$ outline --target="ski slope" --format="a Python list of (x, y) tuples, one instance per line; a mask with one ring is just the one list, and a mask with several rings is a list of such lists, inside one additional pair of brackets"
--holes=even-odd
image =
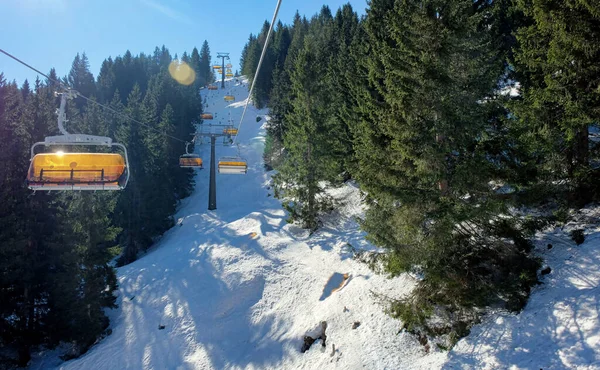
[[(327, 217), (322, 228), (311, 236), (297, 226), (287, 224), (280, 202), (272, 197), (269, 174), (264, 171), (262, 158), (267, 110), (258, 110), (250, 105), (238, 137), (240, 154), (248, 160), (249, 170), (246, 176), (217, 175), (217, 211), (208, 211), (209, 144), (199, 145), (196, 150), (202, 154), (206, 169), (197, 171), (195, 192), (183, 201), (176, 215), (178, 222), (148, 253), (135, 262), (118, 270), (118, 309), (109, 310), (112, 333), (78, 359), (62, 363), (58, 358), (61, 349), (35, 354), (31, 369), (384, 369), (600, 369), (600, 334), (598, 288), (600, 281), (599, 221), (600, 207), (585, 208), (565, 227), (538, 234), (537, 250), (552, 270), (533, 291), (526, 308), (518, 315), (502, 312), (491, 313), (448, 353), (433, 346), (428, 354), (411, 334), (400, 331), (401, 323), (385, 314), (377, 296), (400, 297), (409, 293), (415, 283), (409, 275), (391, 279), (373, 274), (364, 264), (353, 260), (351, 248), (373, 250), (359, 230), (354, 218), (363, 214), (360, 192), (351, 184), (330, 191), (339, 204), (337, 211)], [(239, 124), (248, 88), (229, 80), (224, 90), (202, 92), (208, 103), (207, 111), (217, 115), (212, 123), (226, 124), (229, 117)], [(317, 334), (321, 321), (327, 321), (325, 348), (319, 340), (305, 353), (300, 352), (304, 336)], [(585, 244), (576, 247), (567, 234), (575, 228), (586, 228)], [(219, 145), (216, 156), (236, 155), (237, 149)], [(227, 104), (223, 99), (224, 94), (233, 94), (237, 101)], [(264, 118), (257, 124), (257, 115)]]
[[(352, 259), (346, 243), (356, 248), (370, 248), (352, 217), (362, 213), (359, 190), (350, 185), (331, 192), (341, 203), (341, 209), (326, 220), (323, 228), (309, 238), (305, 231), (288, 223), (280, 202), (271, 196), (269, 174), (265, 173), (262, 158), (265, 135), (265, 118), (257, 123), (256, 116), (266, 117), (267, 110), (260, 111), (250, 105), (238, 136), (241, 155), (248, 160), (248, 175), (217, 175), (217, 210), (207, 211), (210, 145), (204, 144), (195, 148), (203, 155), (205, 170), (197, 170), (195, 192), (183, 201), (176, 215), (178, 224), (166, 233), (151, 251), (132, 264), (119, 268), (118, 308), (109, 311), (112, 333), (78, 359), (60, 363), (52, 362), (50, 358), (36, 362), (31, 368), (94, 369), (272, 369), (367, 368), (371, 369), (430, 368), (432, 357), (423, 357), (423, 349), (412, 336), (399, 332), (401, 323), (387, 316), (371, 292), (396, 297), (408, 293), (414, 284), (409, 277), (390, 279), (373, 274), (366, 266)], [(207, 112), (217, 113), (213, 123), (226, 124), (230, 114), (237, 126), (241, 117), (248, 87), (228, 80), (226, 89), (201, 92), (208, 102)], [(304, 335), (313, 333), (322, 320), (328, 322), (326, 348), (317, 341), (306, 354), (300, 352)], [(351, 275), (345, 286), (339, 291), (323, 290), (334, 273)], [(217, 156), (236, 155), (237, 149), (218, 145)], [(230, 93), (236, 97), (235, 103), (225, 102), (223, 96)], [(352, 329), (354, 322), (360, 322), (360, 327)]]

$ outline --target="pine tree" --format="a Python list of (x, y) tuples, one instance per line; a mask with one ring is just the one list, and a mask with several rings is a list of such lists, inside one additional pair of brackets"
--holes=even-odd
[(521, 122), (532, 133), (528, 136), (548, 143), (547, 147), (538, 147), (538, 160), (543, 163), (544, 172), (555, 179), (567, 179), (572, 186), (574, 197), (581, 205), (600, 196), (600, 190), (595, 179), (598, 173), (591, 164), (598, 154), (598, 146), (589, 143), (589, 127), (600, 120), (600, 99), (596, 90), (600, 72), (598, 61), (600, 54), (600, 6), (586, 1), (562, 1), (548, 0), (538, 1), (518, 0), (515, 7), (524, 13), (526, 24), (516, 32), (518, 44), (515, 50), (516, 68), (522, 76), (520, 90), (523, 97), (522, 103), (516, 106), (515, 111)]
[[(105, 193), (95, 194), (88, 192), (61, 194), (62, 211), (61, 224), (57, 227), (65, 238), (64, 242), (53, 251), (58, 255), (62, 255), (61, 267), (51, 274), (53, 284), (50, 289), (51, 299), (49, 299), (49, 321), (54, 328), (52, 340), (70, 342), (74, 344), (68, 356), (76, 357), (87, 350), (108, 327), (108, 319), (104, 312), (104, 308), (114, 308), (116, 299), (113, 293), (117, 284), (115, 270), (107, 264), (114, 256), (114, 247), (120, 229), (112, 225), (110, 217), (115, 206), (116, 198), (114, 194)], [(61, 248), (60, 252), (56, 249)]]
[[(138, 252), (146, 249), (149, 241), (144, 238), (142, 230), (141, 214), (142, 202), (141, 185), (144, 181), (143, 162), (146, 153), (140, 126), (130, 121), (126, 121), (115, 131), (115, 136), (119, 142), (124, 143), (128, 149), (130, 176), (128, 186), (120, 195), (117, 206), (117, 225), (123, 229), (121, 245), (125, 248), (120, 262), (126, 264), (135, 260)], [(141, 102), (142, 96), (137, 83), (129, 95), (125, 112), (128, 116), (140, 121), (144, 120)]]
[[(72, 64), (72, 67), (68, 76), (68, 85), (86, 97), (94, 96), (96, 92), (96, 87), (94, 78), (89, 69), (89, 60), (84, 52), (81, 57), (77, 54)], [(86, 101), (81, 98), (76, 98), (76, 102), (78, 109), (82, 108)]]
[(247, 50), (243, 56), (242, 70), (242, 74), (246, 76), (252, 82), (260, 57), (260, 52), (261, 54), (260, 46), (256, 37), (252, 33), (249, 37)]
[(205, 84), (215, 82), (213, 71), (212, 70), (210, 49), (207, 41), (205, 40), (201, 48), (200, 57), (200, 67), (199, 65), (200, 74)]
[(253, 94), (253, 98), (255, 106), (260, 109), (267, 104), (269, 95), (272, 87), (272, 75), (276, 60), (272, 42), (267, 49), (264, 56), (259, 75), (256, 75), (256, 71), (264, 46), (267, 41), (267, 37), (270, 26), (269, 22), (265, 21), (260, 34), (258, 35), (256, 44), (251, 50), (250, 58), (253, 68), (250, 74), (250, 80), (256, 80)]
[(284, 135), (284, 142), (287, 152), (285, 163), (281, 166), (279, 174), (275, 178), (278, 190), (286, 198), (291, 199), (283, 205), (290, 211), (292, 219), (301, 219), (306, 227), (314, 231), (318, 225), (318, 213), (332, 206), (319, 183), (325, 181), (336, 183), (341, 180), (340, 175), (342, 171), (338, 136), (339, 126), (330, 109), (331, 95), (326, 80), (320, 77), (326, 74), (327, 65), (321, 62), (330, 51), (327, 46), (332, 40), (333, 34), (331, 14), (325, 6), (319, 16), (314, 19), (301, 51), (296, 59), (294, 68), (291, 72), (291, 79), (294, 98), (291, 111), (285, 118), (287, 129)]
[(271, 119), (267, 131), (269, 136), (271, 136), (276, 147), (280, 148), (282, 146), (284, 133), (286, 132), (285, 117), (292, 110), (292, 101), (294, 98), (291, 86), (290, 75), (295, 63), (298, 54), (304, 43), (304, 38), (308, 29), (308, 25), (306, 19), (302, 19), (298, 13), (296, 13), (293, 25), (291, 29), (292, 36), (289, 47), (288, 46), (285, 59), (282, 69), (276, 68), (273, 73), (273, 86), (269, 103), (271, 114)]
[(504, 72), (503, 52), (491, 46), (488, 21), (494, 5), (460, 0), (444, 2), (434, 0), (401, 2), (373, 0), (364, 23), (366, 36), (355, 52), (368, 79), (358, 82), (352, 89), (360, 122), (352, 127), (357, 161), (355, 176), (369, 195), (369, 209), (362, 225), (371, 241), (388, 249), (386, 268), (392, 275), (407, 271), (420, 271), (424, 277), (410, 297), (396, 306), (396, 313), (408, 324), (422, 324), (434, 305), (446, 310), (452, 330), (459, 335), (464, 320), (474, 314), (470, 307), (488, 305), (502, 295), (508, 308), (521, 308), (535, 277), (536, 265), (527, 255), (531, 247), (513, 218), (499, 219), (498, 213), (508, 214), (505, 202), (490, 190), (489, 181), (500, 179), (498, 169), (490, 159), (487, 143), (490, 137), (497, 134), (498, 108), (494, 99), (496, 87)]
[(197, 48), (195, 46), (191, 54), (190, 61), (189, 65), (190, 63), (191, 68), (195, 71), (196, 75), (195, 85), (197, 89), (198, 89), (203, 86), (207, 85), (207, 81), (206, 76), (201, 73), (200, 68), (200, 55)]

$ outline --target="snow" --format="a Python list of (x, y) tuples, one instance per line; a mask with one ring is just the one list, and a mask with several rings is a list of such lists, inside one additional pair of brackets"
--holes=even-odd
[[(256, 122), (256, 115), (267, 116), (267, 110), (258, 110), (250, 105), (238, 136), (240, 153), (249, 163), (248, 175), (242, 176), (217, 175), (217, 211), (208, 211), (209, 144), (197, 147), (206, 164), (206, 169), (197, 171), (195, 192), (183, 201), (176, 215), (177, 225), (165, 234), (150, 252), (135, 262), (119, 269), (118, 308), (109, 311), (112, 333), (78, 359), (56, 364), (49, 358), (37, 361), (32, 368), (88, 369), (296, 369), (341, 368), (397, 369), (412, 366), (428, 369), (430, 360), (416, 340), (406, 333), (398, 334), (402, 323), (386, 315), (373, 293), (397, 297), (408, 293), (415, 282), (408, 276), (391, 279), (376, 275), (363, 264), (352, 259), (348, 242), (354, 248), (376, 250), (365, 241), (354, 219), (363, 212), (359, 190), (353, 184), (329, 191), (340, 205), (340, 210), (325, 218), (323, 228), (311, 236), (296, 225), (286, 223), (287, 215), (270, 189), (270, 175), (264, 171), (262, 156), (265, 137), (265, 119)], [(238, 124), (247, 94), (247, 86), (237, 86), (229, 79), (226, 89), (216, 91), (202, 90), (201, 94), (208, 97), (208, 111), (218, 114), (213, 123), (226, 124), (229, 116)], [(307, 353), (300, 353), (304, 336), (320, 326), (321, 320), (328, 323), (326, 349), (316, 342)], [(345, 286), (321, 300), (326, 283), (334, 273), (352, 275)], [(216, 156), (236, 155), (237, 149), (219, 145)], [(222, 99), (226, 93), (235, 95), (237, 102), (229, 103)], [(360, 327), (351, 329), (355, 321), (360, 321)]]
[[(447, 369), (600, 369), (600, 323), (599, 318), (600, 300), (598, 288), (600, 281), (600, 254), (598, 250), (600, 239), (598, 221), (600, 217), (600, 207), (591, 207), (581, 211), (576, 217), (576, 221), (559, 228), (538, 234), (537, 251), (553, 272), (541, 278), (542, 284), (535, 288), (525, 309), (518, 315), (500, 312), (488, 316), (483, 323), (474, 327), (470, 335), (459, 342), (449, 354), (442, 368)], [(577, 247), (569, 236), (570, 230), (585, 227), (586, 241)], [(547, 249), (547, 244), (552, 244), (552, 249)]]
[[(323, 219), (323, 226), (313, 235), (293, 224), (286, 224), (287, 214), (272, 195), (270, 173), (265, 173), (262, 159), (268, 112), (250, 106), (238, 136), (240, 154), (249, 162), (248, 174), (244, 176), (217, 175), (217, 211), (207, 211), (209, 169), (197, 171), (195, 192), (183, 201), (176, 215), (178, 222), (147, 255), (119, 270), (118, 308), (109, 311), (112, 333), (79, 359), (60, 363), (57, 351), (36, 355), (31, 368), (89, 369), (501, 369), (600, 369), (600, 324), (598, 320), (598, 285), (600, 278), (597, 226), (588, 226), (585, 243), (577, 247), (568, 236), (569, 228), (599, 223), (600, 207), (587, 209), (576, 224), (537, 235), (538, 251), (552, 270), (534, 290), (526, 308), (518, 315), (502, 312), (491, 313), (448, 353), (433, 347), (428, 354), (413, 336), (401, 331), (401, 322), (388, 316), (376, 295), (398, 298), (407, 295), (415, 285), (415, 278), (405, 275), (391, 279), (375, 274), (364, 264), (352, 259), (353, 249), (379, 251), (366, 241), (354, 218), (363, 215), (360, 192), (353, 183), (328, 191), (338, 204), (337, 210)], [(228, 80), (226, 90), (202, 90), (201, 94), (208, 97), (208, 110), (217, 114), (214, 124), (226, 124), (229, 114), (238, 125), (248, 88)], [(304, 336), (318, 332), (322, 321), (328, 322), (326, 348), (318, 341), (305, 353), (300, 352)], [(327, 285), (329, 278), (349, 274), (350, 278), (342, 288), (336, 291)], [(217, 156), (236, 155), (236, 148), (218, 146)], [(208, 165), (210, 146), (204, 145), (197, 148)], [(229, 104), (222, 99), (226, 93), (235, 95), (237, 101)], [(267, 118), (256, 123), (257, 114)], [(546, 243), (553, 243), (554, 247), (547, 251)], [(361, 322), (357, 329), (352, 329), (354, 322)]]

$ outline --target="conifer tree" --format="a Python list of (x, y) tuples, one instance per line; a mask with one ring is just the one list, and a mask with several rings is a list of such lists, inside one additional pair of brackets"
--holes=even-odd
[(285, 123), (285, 117), (291, 110), (291, 103), (294, 97), (291, 87), (290, 75), (294, 65), (297, 56), (304, 43), (304, 38), (308, 29), (308, 24), (306, 19), (301, 18), (297, 12), (291, 29), (292, 36), (289, 47), (287, 49), (285, 60), (282, 68), (274, 70), (273, 81), (273, 87), (270, 99), (271, 119), (269, 123), (268, 132), (269, 136), (273, 137), (274, 143), (283, 143), (283, 135), (286, 130)]
[[(72, 64), (72, 66), (68, 76), (68, 85), (85, 96), (88, 97), (94, 96), (96, 92), (96, 87), (94, 78), (89, 69), (89, 62), (85, 52), (81, 56), (77, 54)], [(82, 108), (85, 102), (82, 98), (76, 98), (76, 101), (78, 109)]]
[(301, 219), (306, 227), (314, 231), (318, 225), (318, 213), (329, 208), (330, 202), (319, 183), (323, 181), (338, 182), (342, 171), (337, 131), (339, 126), (330, 109), (331, 96), (327, 81), (320, 77), (326, 75), (327, 65), (321, 62), (330, 51), (326, 46), (332, 41), (333, 33), (331, 14), (325, 6), (321, 13), (314, 19), (301, 51), (296, 59), (294, 68), (291, 72), (291, 79), (294, 98), (291, 111), (285, 118), (288, 127), (284, 135), (284, 143), (287, 151), (287, 155), (279, 173), (275, 178), (279, 192), (288, 199), (284, 204), (291, 214), (292, 219)]
[(434, 304), (447, 310), (453, 330), (458, 330), (460, 321), (473, 314), (469, 307), (487, 305), (502, 295), (508, 308), (517, 309), (521, 307), (535, 278), (536, 264), (527, 255), (531, 247), (513, 218), (499, 219), (498, 213), (507, 213), (506, 203), (493, 193), (488, 185), (491, 180), (499, 180), (499, 172), (490, 158), (486, 143), (495, 132), (498, 111), (494, 99), (495, 89), (504, 71), (502, 54), (489, 43), (490, 34), (482, 31), (489, 28), (487, 21), (493, 4), (456, 0), (448, 2), (433, 1), (412, 1), (399, 3), (383, 0), (373, 0), (365, 22), (366, 36), (358, 53), (368, 74), (366, 87), (356, 87), (358, 110), (361, 121), (353, 129), (358, 164), (355, 175), (372, 200), (363, 225), (371, 241), (388, 248), (387, 269), (392, 275), (409, 270), (422, 272), (424, 277), (411, 297), (397, 306), (397, 313), (409, 324), (422, 323)]
[[(124, 143), (128, 149), (130, 176), (127, 188), (121, 192), (117, 206), (117, 223), (123, 230), (122, 239), (121, 243), (124, 249), (121, 262), (126, 264), (135, 260), (139, 251), (143, 250), (148, 246), (142, 232), (143, 225), (141, 221), (142, 197), (140, 185), (144, 182), (143, 161), (146, 151), (143, 144), (143, 139), (140, 126), (130, 121), (125, 121), (116, 129), (115, 136), (119, 142)], [(139, 121), (143, 121), (143, 109), (141, 103), (142, 96), (138, 85), (136, 84), (129, 95), (127, 106), (124, 111), (129, 116)]]
[(200, 57), (200, 63), (199, 67), (200, 73), (205, 84), (215, 82), (214, 75), (212, 70), (211, 61), (211, 57), (209, 45), (205, 39), (201, 48)]
[(600, 68), (597, 61), (600, 56), (600, 5), (585, 1), (566, 1), (546, 0), (540, 1), (518, 0), (515, 7), (523, 13), (527, 23), (516, 32), (518, 42), (515, 52), (516, 66), (521, 75), (522, 102), (515, 107), (515, 112), (530, 133), (525, 139), (548, 142), (548, 147), (537, 147), (538, 160), (543, 163), (543, 172), (556, 179), (567, 179), (572, 186), (575, 199), (581, 204), (600, 197), (600, 187), (596, 184), (597, 172), (590, 163), (598, 157), (598, 146), (589, 142), (589, 127), (600, 122), (600, 99), (598, 95), (596, 81), (600, 80)]

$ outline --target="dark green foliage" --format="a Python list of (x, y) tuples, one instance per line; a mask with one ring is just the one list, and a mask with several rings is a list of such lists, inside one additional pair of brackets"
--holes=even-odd
[[(331, 108), (333, 104), (333, 92), (331, 86), (327, 60), (336, 56), (331, 47), (336, 36), (333, 18), (328, 8), (324, 7), (319, 15), (312, 19), (302, 47), (295, 58), (294, 64), (289, 73), (292, 93), (294, 98), (284, 119), (287, 127), (283, 135), (283, 140), (286, 151), (285, 160), (279, 168), (279, 172), (274, 178), (279, 194), (291, 201), (284, 202), (284, 207), (290, 212), (291, 220), (301, 220), (306, 227), (313, 230), (318, 226), (318, 214), (331, 208), (331, 201), (324, 192), (320, 182), (338, 183), (343, 180), (344, 160), (350, 153), (345, 127)], [(274, 144), (276, 135), (270, 135)]]
[[(178, 158), (185, 148), (182, 142), (169, 138), (166, 134), (186, 140), (194, 129), (193, 124), (202, 112), (198, 87), (212, 80), (208, 43), (199, 54), (196, 48), (189, 56), (186, 52), (181, 57), (196, 69), (198, 80), (190, 86), (181, 86), (170, 77), (167, 68), (172, 59), (166, 47), (156, 48), (153, 56), (125, 54), (103, 62), (97, 81), (92, 76), (85, 54), (76, 56), (68, 77), (63, 80), (83, 94), (147, 124), (143, 126), (120, 117), (82, 99), (68, 102), (66, 127), (70, 132), (109, 136), (128, 147), (131, 179), (125, 191), (117, 192), (91, 192), (33, 193), (26, 188), (24, 180), (29, 163), (31, 144), (57, 132), (55, 111), (59, 102), (53, 93), (59, 88), (54, 82), (36, 80), (33, 89), (27, 80), (20, 89), (13, 83), (8, 83), (0, 72), (0, 136), (3, 140), (0, 157), (6, 165), (0, 173), (0, 220), (2, 224), (0, 231), (0, 344), (5, 354), (14, 353), (7, 361), (24, 367), (30, 359), (30, 350), (39, 345), (52, 347), (62, 342), (71, 345), (64, 358), (77, 357), (103, 336), (109, 334), (105, 309), (115, 307), (117, 282), (115, 271), (108, 263), (121, 253), (120, 263), (131, 262), (173, 224), (172, 216), (178, 201), (189, 194), (193, 187), (193, 172), (177, 167)], [(106, 151), (105, 148), (80, 147), (74, 149)], [(55, 71), (50, 70), (50, 77), (58, 80)]]
[(584, 243), (585, 239), (585, 234), (583, 229), (576, 229), (571, 232), (571, 237), (574, 242), (578, 245), (580, 245)]
[[(211, 58), (210, 49), (207, 41), (205, 40), (203, 43), (201, 50), (200, 57), (199, 65), (198, 69), (199, 83), (202, 86), (206, 85), (215, 81), (215, 79), (211, 64)], [(191, 55), (194, 56), (194, 54)]]
[[(273, 39), (284, 48), (272, 47), (275, 58), (268, 104), (271, 110), (265, 149), (265, 164), (277, 169), (275, 194), (286, 199), (284, 205), (292, 219), (300, 219), (309, 228), (317, 226), (319, 194), (323, 194), (322, 184), (354, 178), (367, 193), (368, 210), (361, 225), (370, 241), (388, 250), (380, 260), (389, 274), (418, 273), (423, 277), (411, 296), (393, 305), (392, 312), (412, 327), (429, 331), (428, 318), (433, 312), (445, 316), (447, 327), (440, 329), (453, 338), (451, 345), (466, 333), (478, 316), (478, 308), (492, 305), (521, 310), (536, 279), (540, 261), (532, 257), (530, 238), (534, 232), (554, 221), (552, 217), (518, 217), (510, 210), (514, 207), (550, 204), (555, 208), (565, 206), (583, 185), (593, 200), (599, 189), (590, 165), (569, 171), (565, 162), (577, 163), (567, 151), (570, 132), (552, 110), (566, 101), (556, 92), (533, 95), (534, 88), (545, 87), (550, 77), (537, 65), (597, 38), (596, 8), (583, 1), (563, 3), (552, 1), (516, 1), (517, 7), (510, 1), (372, 0), (364, 18), (360, 20), (347, 4), (333, 16), (327, 7), (309, 21), (297, 14), (291, 26), (278, 25)], [(576, 79), (589, 95), (589, 101), (572, 96), (571, 113), (581, 115), (576, 104), (590, 104), (583, 128), (597, 123), (594, 93), (596, 47), (580, 48), (589, 52)], [(549, 36), (537, 41), (536, 37), (554, 32), (548, 14), (554, 8), (569, 13), (564, 20), (581, 14), (587, 21), (581, 26), (561, 19), (560, 40), (573, 40), (574, 45), (555, 53)], [(243, 56), (244, 73), (253, 77), (258, 38), (251, 35)], [(570, 53), (548, 70), (555, 74), (573, 60)], [(502, 92), (516, 80), (521, 84), (521, 96)], [(536, 17), (548, 21), (542, 27)], [(590, 159), (596, 146), (590, 145)]]
[(447, 2), (425, 1), (403, 2), (373, 1), (364, 24), (366, 35), (363, 45), (355, 51), (368, 76), (366, 81), (354, 81), (360, 122), (353, 128), (358, 163), (355, 176), (373, 199), (363, 225), (370, 240), (389, 249), (388, 271), (394, 275), (404, 271), (419, 271), (424, 277), (408, 299), (397, 304), (398, 314), (413, 324), (425, 325), (425, 317), (409, 313), (420, 312), (432, 304), (447, 310), (451, 328), (473, 314), (469, 308), (501, 303), (512, 310), (522, 307), (536, 278), (537, 262), (528, 257), (531, 248), (521, 224), (515, 219), (497, 217), (501, 213), (507, 215), (509, 200), (494, 192), (489, 185), (490, 181), (506, 181), (506, 159), (489, 160), (498, 156), (497, 142), (503, 133), (498, 123), (505, 114), (494, 97), (497, 84), (502, 77), (504, 65), (503, 50), (490, 41), (493, 34), (484, 31), (495, 10), (493, 6), (458, 0)]
[(577, 0), (568, 1), (554, 0), (531, 1), (527, 0), (517, 0), (514, 12), (521, 12), (525, 22), (515, 33), (518, 42), (515, 48), (514, 63), (520, 74), (522, 99), (514, 106), (515, 116), (519, 118), (518, 124), (527, 128), (525, 141), (535, 139), (539, 144), (535, 153), (538, 161), (538, 167), (549, 180), (566, 180), (571, 190), (570, 200), (576, 205), (582, 205), (599, 197), (597, 164), (599, 146), (589, 140), (589, 127), (600, 122), (600, 95), (597, 82), (600, 78), (600, 5), (596, 2)]
[[(33, 346), (44, 344), (52, 346), (61, 341), (73, 342), (77, 352), (85, 351), (107, 327), (108, 321), (104, 313), (104, 308), (114, 307), (115, 298), (112, 293), (116, 286), (115, 272), (106, 264), (114, 255), (109, 252), (120, 229), (113, 226), (109, 216), (114, 208), (115, 196), (74, 193), (61, 195), (40, 193), (32, 194), (24, 185), (24, 174), (28, 165), (29, 154), (28, 145), (56, 131), (54, 88), (36, 81), (35, 90), (28, 93), (25, 99), (18, 99), (17, 87), (0, 79), (0, 126), (7, 141), (0, 151), (9, 166), (1, 175), (2, 187), (1, 199), (4, 206), (0, 215), (3, 224), (0, 239), (0, 344), (18, 353), (17, 364), (25, 366), (30, 359), (29, 352)], [(103, 129), (95, 124), (98, 111), (93, 108), (73, 117), (72, 126), (79, 128), (86, 126), (94, 133)], [(80, 83), (76, 73), (71, 73), (73, 83)]]

